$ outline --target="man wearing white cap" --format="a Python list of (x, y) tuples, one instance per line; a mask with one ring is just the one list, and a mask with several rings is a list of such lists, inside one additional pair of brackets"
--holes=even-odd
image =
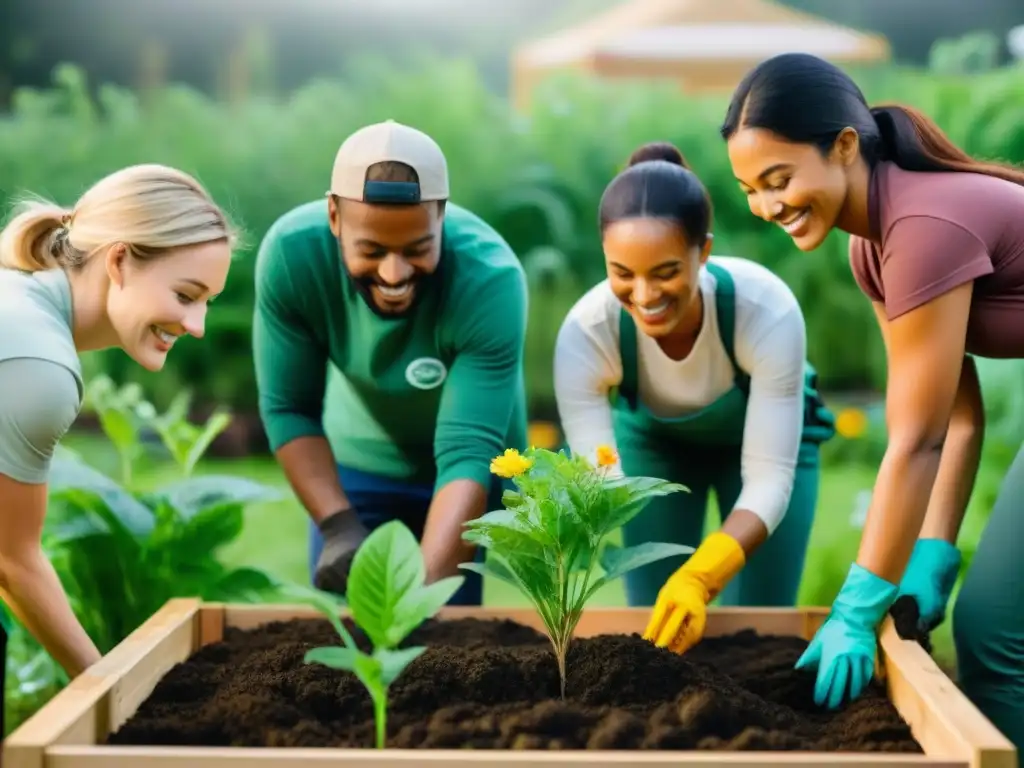
[(434, 139), (415, 129), (389, 120), (352, 133), (337, 152), (327, 199), (304, 204), (283, 215), (269, 230), (258, 252), (253, 345), (261, 416), (273, 451), (311, 519), (311, 576), (316, 587), (343, 594), (353, 554), (370, 530), (391, 519), (401, 519), (420, 539), (430, 581), (458, 573), (468, 578), (452, 604), (480, 604), (480, 578), (456, 567), (475, 555), (461, 538), (464, 522), (500, 505), (501, 486), (492, 481), (488, 464), (507, 447), (525, 448), (526, 422), (522, 365), (527, 313), (527, 287), (520, 261), (497, 232), (472, 213), (450, 202), (446, 158)]

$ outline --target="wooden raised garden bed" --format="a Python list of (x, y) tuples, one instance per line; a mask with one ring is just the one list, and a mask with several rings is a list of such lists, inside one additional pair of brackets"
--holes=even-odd
[[(619, 768), (660, 765), (715, 766), (929, 766), (933, 768), (1017, 768), (1016, 752), (916, 643), (900, 640), (888, 619), (881, 635), (880, 671), (885, 680), (840, 714), (825, 714), (810, 701), (814, 675), (794, 672), (791, 666), (826, 614), (824, 610), (768, 609), (711, 609), (705, 641), (683, 657), (657, 649), (639, 638), (650, 611), (643, 609), (592, 609), (583, 614), (569, 653), (567, 703), (560, 702), (557, 667), (546, 638), (526, 628), (542, 628), (533, 610), (447, 608), (409, 638), (430, 648), (391, 687), (387, 750), (373, 749), (372, 713), (365, 690), (350, 673), (302, 662), (306, 649), (338, 639), (319, 613), (307, 607), (222, 605), (178, 598), (173, 600), (12, 734), (5, 743), (3, 768), (299, 768), (334, 765), (346, 768), (425, 768), (495, 766), (502, 768)], [(252, 744), (252, 746), (189, 746), (203, 744)]]

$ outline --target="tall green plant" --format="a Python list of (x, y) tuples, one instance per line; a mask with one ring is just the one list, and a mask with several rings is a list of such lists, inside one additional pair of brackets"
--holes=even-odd
[[(513, 481), (518, 490), (503, 493), (504, 509), (492, 511), (466, 524), (463, 539), (488, 549), (486, 562), (462, 564), (461, 568), (494, 577), (513, 586), (529, 600), (540, 616), (553, 646), (560, 674), (561, 696), (565, 696), (567, 654), (572, 637), (586, 604), (599, 588), (637, 568), (668, 557), (693, 553), (693, 547), (652, 541), (623, 549), (606, 542), (606, 538), (637, 515), (654, 498), (689, 489), (684, 486), (656, 478), (614, 476), (607, 471), (617, 459), (608, 447), (598, 450), (600, 467), (596, 468), (584, 457), (534, 448), (521, 455), (511, 448), (492, 462), (492, 472)], [(604, 572), (598, 577), (597, 566)]]

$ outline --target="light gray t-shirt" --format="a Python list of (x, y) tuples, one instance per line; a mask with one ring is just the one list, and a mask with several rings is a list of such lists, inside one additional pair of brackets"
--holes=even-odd
[(80, 362), (72, 335), (72, 296), (67, 274), (60, 269), (29, 273), (0, 268), (0, 473), (24, 483), (46, 483), (54, 449), (78, 416), (84, 389)]

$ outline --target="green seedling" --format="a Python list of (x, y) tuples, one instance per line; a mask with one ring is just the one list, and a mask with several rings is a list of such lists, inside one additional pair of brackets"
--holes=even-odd
[[(523, 455), (498, 457), (491, 470), (511, 478), (519, 491), (506, 491), (503, 498), (504, 509), (492, 511), (466, 524), (463, 539), (488, 549), (486, 563), (465, 563), (459, 567), (502, 580), (516, 588), (536, 608), (554, 648), (561, 680), (561, 696), (565, 697), (567, 655), (572, 636), (588, 601), (600, 588), (634, 569), (668, 557), (693, 553), (693, 547), (653, 542), (622, 548), (605, 541), (607, 537), (637, 515), (651, 499), (687, 489), (685, 486), (650, 477), (610, 477), (606, 468), (596, 468), (584, 458), (532, 448)], [(604, 573), (596, 573), (598, 564)]]
[(410, 663), (426, 651), (425, 646), (399, 647), (409, 634), (448, 602), (464, 581), (462, 576), (449, 577), (425, 586), (425, 566), (418, 542), (409, 529), (399, 521), (391, 521), (374, 530), (358, 549), (349, 572), (346, 600), (355, 624), (366, 634), (372, 645), (372, 653), (366, 653), (358, 648), (342, 622), (333, 603), (325, 600), (314, 601), (328, 618), (343, 641), (343, 645), (310, 649), (305, 656), (305, 663), (319, 663), (335, 669), (352, 672), (365, 685), (373, 704), (376, 728), (376, 747), (382, 750), (385, 745), (388, 689)]

